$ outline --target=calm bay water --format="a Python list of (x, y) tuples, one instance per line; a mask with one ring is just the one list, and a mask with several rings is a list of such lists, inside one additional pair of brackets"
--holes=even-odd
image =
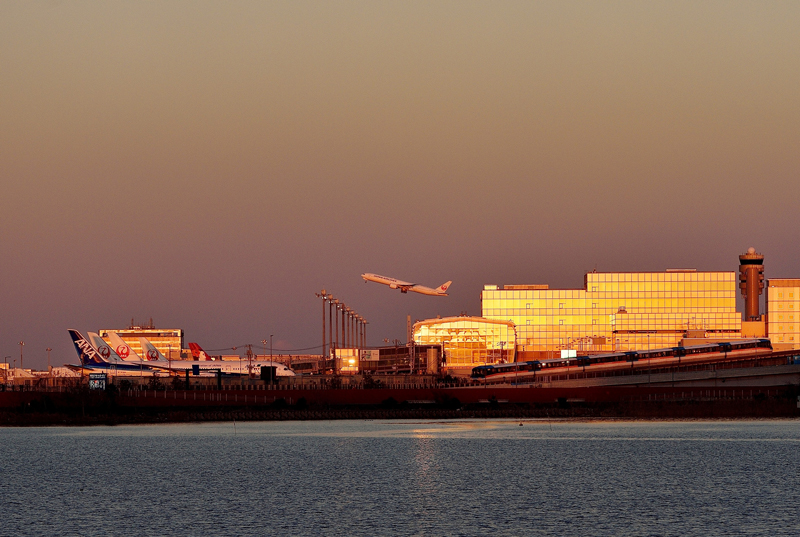
[(108, 427), (0, 429), (0, 535), (48, 534), (97, 535), (620, 535), (800, 535), (800, 421), (626, 422), (523, 421), (497, 420), (456, 421), (350, 421), (223, 423)]

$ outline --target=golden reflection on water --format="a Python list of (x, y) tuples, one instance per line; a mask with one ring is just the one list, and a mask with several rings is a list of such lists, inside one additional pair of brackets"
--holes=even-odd
[(417, 428), (412, 429), (412, 433), (415, 438), (431, 438), (435, 435), (440, 434), (449, 434), (470, 431), (496, 429), (505, 425), (505, 422), (498, 421), (494, 422), (483, 421), (485, 422), (458, 422), (437, 424), (437, 427)]
[(438, 474), (438, 464), (434, 436), (415, 436), (414, 445), (414, 478), (418, 489), (425, 496), (435, 493), (439, 483)]

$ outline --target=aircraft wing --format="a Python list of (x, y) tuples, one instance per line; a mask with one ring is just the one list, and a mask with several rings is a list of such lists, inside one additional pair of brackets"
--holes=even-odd
[(366, 273), (361, 276), (366, 281), (370, 281), (386, 285), (393, 289), (399, 289), (404, 293), (417, 284), (400, 280), (390, 277), (370, 273)]

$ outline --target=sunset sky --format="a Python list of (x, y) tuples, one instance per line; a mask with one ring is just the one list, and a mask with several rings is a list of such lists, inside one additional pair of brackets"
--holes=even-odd
[[(273, 334), (275, 351), (320, 352), (321, 304), (314, 294), (325, 288), (368, 320), (368, 344), (406, 336), (406, 320), (479, 312), (483, 284), (549, 283), (552, 287), (581, 288), (585, 271), (658, 271), (674, 267), (736, 271), (739, 255), (752, 245), (765, 256), (765, 277), (800, 277), (800, 2), (411, 2), (200, 2), (60, 2), (0, 2), (0, 359), (19, 360), (19, 341), (24, 339), (25, 367), (46, 368), (49, 345), (54, 366), (77, 360), (66, 329), (125, 328), (132, 318), (186, 331), (186, 339), (213, 350), (259, 342)], [(367, 271), (432, 286), (454, 280), (447, 298), (405, 294), (360, 279)]]

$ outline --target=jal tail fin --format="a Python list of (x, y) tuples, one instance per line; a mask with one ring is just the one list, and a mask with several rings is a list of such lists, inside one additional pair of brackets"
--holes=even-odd
[(441, 293), (445, 293), (449, 287), (452, 283), (452, 281), (447, 281), (447, 282), (443, 284), (437, 288), (437, 292)]
[(81, 365), (87, 366), (94, 365), (101, 365), (107, 363), (87, 339), (79, 332), (73, 329), (69, 329), (68, 331), (76, 349)]
[(141, 357), (115, 332), (109, 331), (108, 334), (113, 350), (125, 361), (141, 361)]
[(158, 361), (167, 362), (168, 360), (150, 341), (143, 337), (140, 337), (139, 340), (141, 344), (143, 351), (145, 359), (151, 361)]
[(105, 362), (114, 363), (118, 363), (123, 361), (120, 357), (97, 333), (91, 332), (87, 332), (87, 337), (91, 344), (101, 356)]

